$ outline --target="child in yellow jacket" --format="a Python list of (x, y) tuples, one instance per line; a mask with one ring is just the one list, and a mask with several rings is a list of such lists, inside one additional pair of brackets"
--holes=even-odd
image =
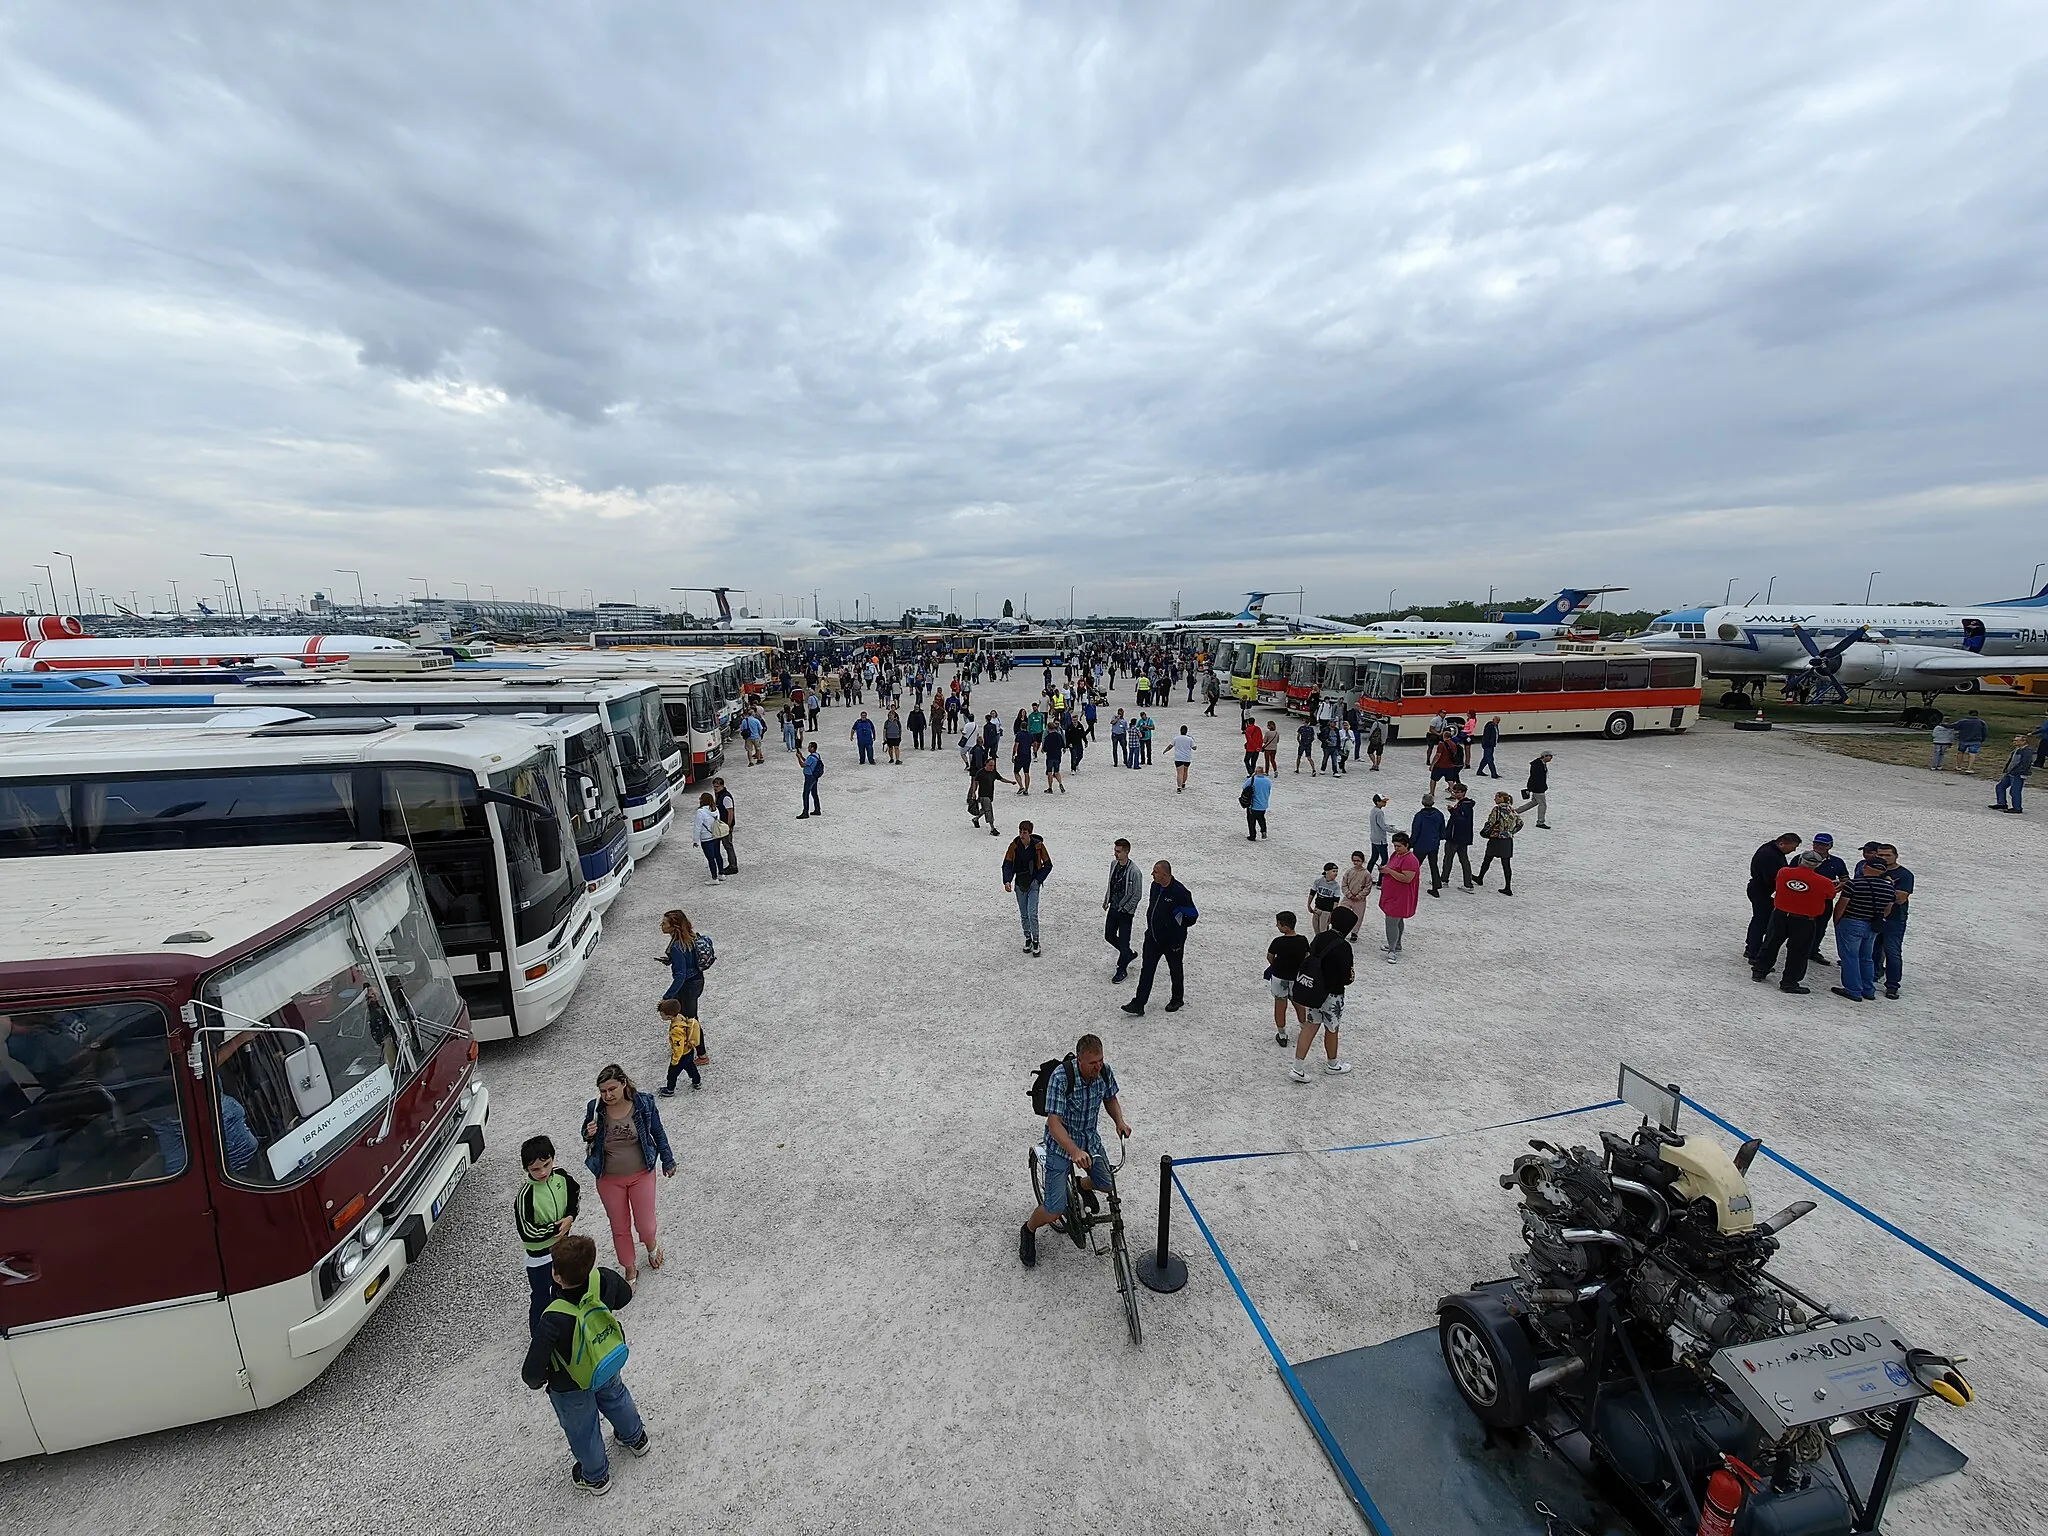
[(674, 1097), (679, 1076), (687, 1071), (693, 1090), (701, 1087), (701, 1076), (696, 1063), (696, 1054), (702, 1040), (700, 1021), (684, 1014), (680, 1000), (665, 997), (658, 1003), (658, 1010), (668, 1025), (669, 1047), (671, 1060), (665, 1084), (659, 1091), (662, 1096)]

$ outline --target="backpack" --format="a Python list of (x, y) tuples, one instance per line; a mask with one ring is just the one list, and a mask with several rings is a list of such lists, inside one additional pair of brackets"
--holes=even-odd
[(700, 932), (696, 935), (694, 947), (700, 972), (706, 972), (715, 965), (717, 957), (712, 939), (708, 934)]
[(1255, 796), (1253, 784), (1248, 780), (1242, 789), (1238, 799), (1240, 807), (1248, 810), (1252, 808)]
[(1049, 1114), (1048, 1103), (1052, 1075), (1064, 1066), (1068, 1073), (1068, 1087), (1070, 1092), (1079, 1085), (1074, 1055), (1069, 1054), (1062, 1058), (1053, 1058), (1042, 1062), (1035, 1071), (1028, 1093), (1034, 1113), (1042, 1118)]
[(558, 1297), (545, 1309), (546, 1313), (563, 1315), (573, 1319), (569, 1359), (554, 1354), (552, 1362), (582, 1390), (592, 1390), (609, 1384), (619, 1376), (629, 1354), (625, 1333), (615, 1313), (600, 1299), (601, 1272), (593, 1268), (585, 1295), (576, 1301)]

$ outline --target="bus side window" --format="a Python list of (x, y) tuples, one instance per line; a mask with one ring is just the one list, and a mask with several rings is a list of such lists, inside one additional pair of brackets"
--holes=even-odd
[(1650, 668), (1647, 660), (1617, 660), (1608, 662), (1607, 687), (1611, 689), (1642, 689), (1649, 686)]
[(1523, 693), (1556, 692), (1560, 690), (1563, 676), (1563, 664), (1556, 660), (1527, 662), (1520, 665), (1519, 691)]
[(69, 785), (54, 784), (0, 786), (0, 857), (74, 852), (75, 842), (69, 811), (70, 801)]
[(1478, 694), (1511, 694), (1518, 691), (1520, 666), (1516, 662), (1478, 663), (1476, 690)]
[(1429, 670), (1429, 691), (1434, 696), (1468, 696), (1473, 694), (1476, 668), (1471, 664), (1433, 665)]
[(1697, 659), (1690, 657), (1664, 657), (1651, 659), (1649, 685), (1653, 688), (1689, 688), (1696, 685)]
[(1591, 691), (1601, 691), (1606, 688), (1608, 667), (1604, 659), (1592, 659), (1572, 658), (1563, 663), (1563, 690), (1568, 692)]
[(164, 1012), (152, 1003), (122, 1002), (0, 1013), (5, 1059), (0, 1065), (0, 1199), (22, 1199), (173, 1178), (187, 1166), (187, 1147)]
[(1425, 695), (1428, 691), (1429, 675), (1426, 671), (1418, 668), (1404, 670), (1401, 680), (1401, 692), (1404, 697), (1417, 697)]

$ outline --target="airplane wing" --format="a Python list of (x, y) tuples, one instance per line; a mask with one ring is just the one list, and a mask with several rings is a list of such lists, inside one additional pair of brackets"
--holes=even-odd
[(1970, 652), (1959, 651), (1933, 656), (1921, 656), (1912, 662), (1914, 672), (1940, 676), (1970, 677), (2000, 675), (2027, 675), (2048, 673), (2048, 656), (1988, 656)]

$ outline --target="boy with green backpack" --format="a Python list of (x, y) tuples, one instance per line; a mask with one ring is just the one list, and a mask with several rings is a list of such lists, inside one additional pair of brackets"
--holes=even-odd
[(596, 1243), (587, 1236), (569, 1235), (553, 1247), (554, 1298), (543, 1313), (522, 1367), (522, 1379), (529, 1388), (545, 1390), (573, 1454), (572, 1485), (580, 1493), (601, 1496), (610, 1491), (611, 1476), (599, 1415), (612, 1424), (615, 1442), (637, 1457), (647, 1454), (652, 1440), (620, 1375), (628, 1353), (624, 1330), (614, 1314), (631, 1302), (634, 1292), (619, 1273), (596, 1266)]

